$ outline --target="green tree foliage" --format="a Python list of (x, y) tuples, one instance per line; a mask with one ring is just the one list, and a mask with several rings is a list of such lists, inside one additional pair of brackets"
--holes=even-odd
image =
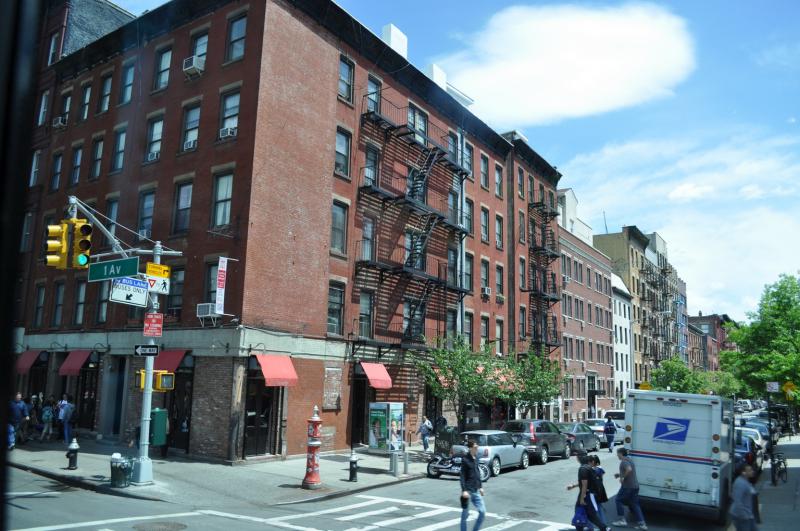
[(529, 409), (538, 404), (546, 403), (558, 396), (565, 381), (565, 375), (562, 374), (557, 360), (553, 360), (529, 351), (526, 355), (509, 357), (509, 367), (514, 375), (518, 385), (514, 385), (510, 390), (509, 401), (521, 409)]
[(720, 371), (714, 371), (699, 373), (701, 381), (701, 391), (709, 392), (727, 398), (732, 398), (741, 393), (741, 385), (738, 379), (732, 373), (722, 370)]
[(757, 310), (748, 314), (749, 323), (730, 328), (728, 338), (739, 346), (739, 351), (722, 351), (721, 356), (722, 367), (732, 373), (744, 386), (742, 392), (748, 396), (764, 396), (767, 381), (776, 381), (780, 384), (790, 381), (800, 385), (796, 380), (800, 379), (800, 277), (782, 274), (776, 283), (766, 286)]
[(650, 381), (654, 390), (669, 390), (674, 392), (693, 393), (698, 393), (702, 391), (703, 383), (702, 373), (694, 372), (682, 361), (677, 356), (672, 358), (659, 362), (659, 366), (652, 371)]

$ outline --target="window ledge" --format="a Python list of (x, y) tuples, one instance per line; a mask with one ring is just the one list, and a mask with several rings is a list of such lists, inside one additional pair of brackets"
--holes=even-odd
[(244, 54), (240, 57), (235, 59), (231, 59), (226, 61), (221, 64), (221, 67), (224, 68), (236, 63), (242, 62), (244, 59)]
[(352, 178), (349, 176), (340, 172), (336, 171), (334, 171), (334, 176), (348, 182), (352, 182)]
[(354, 109), (354, 104), (352, 101), (348, 100), (337, 93), (337, 98), (340, 103), (342, 103), (351, 108)]
[(183, 156), (197, 152), (198, 148), (192, 148), (194, 149), (185, 150), (181, 150), (176, 153), (176, 156), (179, 157)]
[(171, 234), (166, 238), (169, 240), (173, 240), (183, 238), (187, 238), (189, 235), (189, 229), (188, 229), (177, 232), (175, 232)]
[(348, 258), (347, 254), (334, 250), (330, 250), (330, 256), (340, 259), (345, 260), (349, 259)]
[(117, 109), (118, 108), (124, 107), (131, 104), (132, 100), (132, 97), (131, 100), (130, 100), (126, 102), (121, 102), (116, 105)]
[(96, 112), (94, 116), (97, 117), (99, 117), (103, 115), (108, 113), (108, 109), (107, 109), (105, 110), (104, 110)]
[(168, 89), (169, 85), (168, 84), (163, 87), (151, 89), (150, 94), (151, 96), (158, 95), (164, 92)]
[[(224, 144), (236, 142), (238, 135), (236, 136), (230, 137), (222, 139), (218, 137), (215, 141), (215, 145), (224, 145)], [(238, 125), (237, 128), (238, 130)]]
[(343, 340), (346, 338), (342, 335), (338, 334), (329, 332), (326, 332), (326, 338), (332, 339)]
[(141, 165), (143, 166), (147, 166), (158, 163), (160, 160), (160, 158), (156, 159), (151, 161), (143, 160)]
[(120, 169), (118, 170), (114, 170), (107, 173), (109, 174), (107, 174), (109, 177), (117, 175), (122, 173), (122, 170)]

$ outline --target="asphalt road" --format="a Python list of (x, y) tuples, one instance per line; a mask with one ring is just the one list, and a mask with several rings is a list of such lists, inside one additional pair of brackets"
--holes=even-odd
[[(299, 531), (367, 531), (372, 529), (429, 531), (458, 529), (460, 510), (458, 503), (459, 487), (457, 478), (422, 479), (331, 500), (282, 506), (269, 506), (269, 492), (264, 492), (265, 508), (259, 509), (228, 508), (214, 504), (214, 500), (199, 500), (196, 506), (186, 506), (118, 497), (67, 487), (56, 482), (10, 468), (10, 482), (6, 498), (10, 516), (5, 529), (37, 531), (68, 529), (89, 529), (97, 531), (169, 531), (185, 529), (202, 530), (233, 529), (247, 531), (251, 529), (291, 529)], [(488, 517), (482, 530), (517, 529), (527, 531), (573, 529), (569, 524), (577, 491), (566, 491), (565, 486), (576, 479), (577, 464), (574, 458), (568, 461), (556, 459), (543, 466), (532, 465), (528, 470), (508, 470), (485, 484)], [(710, 523), (689, 517), (645, 511), (651, 530), (687, 530), (722, 531)], [(613, 494), (617, 489), (613, 474), (619, 465), (616, 457), (604, 450), (599, 453), (609, 477), (606, 481), (607, 490)], [(611, 520), (617, 519), (612, 502), (605, 506)]]

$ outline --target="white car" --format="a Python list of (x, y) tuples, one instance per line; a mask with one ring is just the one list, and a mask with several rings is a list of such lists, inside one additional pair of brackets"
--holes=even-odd
[(742, 431), (744, 435), (746, 435), (754, 439), (756, 443), (762, 450), (766, 450), (767, 440), (763, 437), (759, 431), (753, 428), (743, 427), (737, 427), (735, 431)]
[[(589, 426), (599, 439), (602, 445), (607, 445), (604, 428), (607, 419), (587, 419), (584, 423)], [(617, 432), (615, 435), (615, 444), (621, 444), (623, 439), (624, 431), (624, 427), (620, 421), (615, 421)]]

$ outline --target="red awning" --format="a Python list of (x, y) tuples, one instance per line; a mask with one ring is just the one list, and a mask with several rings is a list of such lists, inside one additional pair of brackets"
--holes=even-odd
[(258, 361), (265, 379), (265, 386), (271, 387), (276, 386), (292, 386), (296, 385), (298, 381), (298, 377), (290, 357), (285, 355), (255, 355)]
[(361, 365), (372, 387), (378, 389), (388, 389), (392, 388), (392, 380), (384, 365), (380, 363), (375, 363), (361, 362)]
[(16, 368), (19, 375), (23, 375), (28, 373), (31, 367), (36, 360), (39, 355), (41, 351), (35, 350), (29, 350), (22, 353), (17, 360)]
[(62, 364), (59, 370), (59, 376), (75, 376), (79, 375), (81, 369), (85, 362), (91, 354), (91, 350), (76, 350), (70, 352), (65, 360)]
[(163, 370), (169, 372), (175, 372), (186, 354), (189, 350), (166, 350), (161, 352), (160, 352), (154, 361), (154, 370)]

